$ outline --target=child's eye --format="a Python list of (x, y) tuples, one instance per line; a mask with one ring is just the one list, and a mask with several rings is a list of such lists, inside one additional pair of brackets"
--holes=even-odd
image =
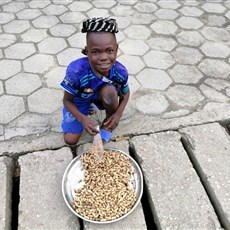
[(111, 54), (115, 51), (111, 49), (112, 50), (107, 50), (107, 53)]
[(93, 53), (91, 54), (95, 54), (95, 55), (100, 53), (96, 50), (95, 50), (91, 52)]

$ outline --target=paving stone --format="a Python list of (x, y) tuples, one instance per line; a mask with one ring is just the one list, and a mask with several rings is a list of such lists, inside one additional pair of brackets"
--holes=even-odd
[(145, 54), (143, 58), (149, 68), (150, 67), (162, 69), (166, 69), (173, 65), (175, 62), (173, 58), (169, 53), (160, 51), (152, 51), (154, 50), (150, 51), (146, 54)]
[(196, 30), (198, 29), (204, 25), (199, 19), (191, 17), (183, 17), (185, 16), (181, 17), (177, 20), (176, 21), (179, 26), (184, 29), (192, 29)]
[(30, 20), (34, 19), (42, 14), (40, 10), (38, 9), (25, 9), (21, 11), (16, 14), (19, 19), (25, 19)]
[[(148, 45), (147, 45), (141, 40), (137, 40), (125, 39), (124, 41), (119, 44), (119, 48), (126, 54), (135, 55), (140, 55), (138, 56), (145, 54), (148, 49), (149, 49)], [(135, 47), (135, 49), (132, 48)]]
[(51, 1), (55, 4), (67, 5), (71, 3), (72, 2), (74, 1), (72, 0), (67, 0), (63, 1), (57, 0), (53, 0)]
[(86, 18), (85, 17), (81, 12), (67, 12), (65, 13), (58, 18), (64, 23), (73, 23), (71, 24), (79, 23)]
[(8, 124), (5, 128), (5, 140), (8, 140), (14, 137), (33, 135), (42, 133), (46, 131), (50, 128), (49, 125), (49, 118), (43, 114), (41, 115), (28, 113), (24, 113), (24, 114), (17, 118), (13, 121)]
[(63, 50), (68, 46), (63, 38), (57, 38), (49, 37), (45, 39), (38, 44), (38, 48), (41, 53), (54, 54), (56, 54)]
[(68, 48), (58, 54), (57, 56), (58, 62), (59, 64), (64, 66), (68, 66), (68, 64), (74, 60), (78, 59), (79, 58), (84, 57), (85, 56), (81, 53), (81, 49), (72, 48)]
[(130, 26), (124, 30), (125, 34), (130, 38), (135, 39), (147, 39), (149, 37), (150, 33), (151, 33), (149, 29), (142, 25), (132, 25)]
[(147, 41), (147, 43), (151, 48), (155, 50), (168, 51), (172, 51), (177, 45), (177, 43), (173, 38), (160, 36), (154, 36), (156, 37), (152, 38), (151, 39)]
[(76, 28), (74, 26), (66, 24), (58, 24), (49, 29), (50, 33), (54, 36), (63, 37), (68, 37), (73, 34), (76, 30)]
[(177, 83), (190, 84), (194, 84), (198, 83), (203, 76), (203, 74), (194, 66), (185, 65), (181, 65), (177, 64), (177, 65), (172, 68), (174, 69), (169, 70), (169, 73), (173, 80)]
[(126, 17), (134, 14), (135, 11), (130, 7), (132, 6), (121, 5), (117, 5), (111, 9), (112, 13), (117, 16), (124, 16)]
[(211, 3), (205, 3), (200, 7), (203, 9), (207, 12), (212, 13), (222, 13), (227, 9), (222, 5), (224, 4), (220, 4), (213, 2), (209, 2)]
[(31, 29), (29, 30), (23, 34), (21, 36), (23, 41), (28, 42), (34, 42), (36, 43), (41, 41), (47, 37), (48, 37), (48, 35), (46, 31), (46, 29)]
[(85, 47), (86, 45), (86, 35), (83, 33), (75, 33), (75, 34), (68, 38), (68, 41), (72, 47), (81, 48), (81, 49)]
[(21, 71), (21, 65), (19, 61), (11, 60), (0, 60), (0, 65), (1, 73), (0, 78), (1, 80), (5, 80)]
[(180, 7), (181, 5), (178, 1), (174, 0), (175, 1), (169, 1), (167, 2), (163, 0), (161, 0), (157, 2), (157, 6), (158, 5), (162, 8), (172, 9), (176, 9)]
[(56, 5), (52, 4), (48, 6), (42, 10), (46, 15), (61, 15), (68, 10), (67, 9), (65, 6), (61, 5)]
[(129, 74), (137, 74), (140, 70), (144, 68), (145, 65), (144, 64), (140, 57), (127, 55), (121, 55), (123, 56), (119, 56), (118, 61), (119, 61), (124, 65), (125, 65), (128, 70)]
[(176, 104), (180, 106), (187, 106), (194, 107), (196, 106), (204, 100), (204, 97), (198, 89), (193, 86), (181, 85), (176, 85), (174, 86), (169, 88), (166, 94), (169, 98), (171, 100)]
[[(151, 200), (150, 203), (151, 210), (156, 214), (157, 219), (155, 221), (159, 229), (206, 229), (204, 228), (213, 229), (220, 228), (220, 224), (212, 206), (206, 193), (180, 141), (181, 136), (176, 132), (165, 132), (163, 133), (153, 134), (149, 136), (144, 136), (134, 137), (132, 140), (138, 155), (141, 160), (141, 165), (149, 190)], [(179, 196), (180, 202), (177, 201)]]
[(229, 98), (230, 96), (230, 87), (228, 88), (226, 88), (226, 94)]
[(230, 99), (229, 98), (225, 96), (221, 93), (210, 87), (204, 84), (201, 84), (199, 87), (199, 88), (203, 94), (204, 95), (208, 98), (209, 101), (222, 102), (226, 102)]
[(176, 37), (177, 41), (184, 45), (191, 46), (199, 46), (203, 43), (205, 39), (204, 38), (199, 32), (195, 31), (183, 31), (179, 33)]
[(0, 198), (1, 205), (0, 216), (0, 228), (3, 229), (11, 229), (11, 198), (12, 190), (13, 184), (12, 186), (13, 168), (13, 162), (12, 158), (8, 157), (0, 157), (0, 173), (1, 177)]
[(0, 2), (0, 6), (3, 5), (4, 5), (12, 0), (4, 0)]
[(58, 132), (62, 134), (62, 129), (60, 124), (61, 124), (62, 119), (62, 115), (60, 111), (58, 109), (57, 111), (49, 115), (49, 123), (48, 127), (52, 132), (56, 132), (56, 133)]
[(226, 80), (228, 76), (230, 71), (230, 65), (224, 62), (225, 61), (211, 59), (205, 58), (198, 66), (198, 68), (205, 74), (210, 77), (219, 78), (226, 78)]
[(0, 81), (0, 95), (4, 93), (2, 81)]
[(0, 97), (0, 107), (5, 109), (0, 110), (0, 123), (2, 124), (6, 124), (12, 120), (19, 116), (24, 112), (25, 112), (25, 107), (24, 102), (22, 97), (11, 96), (7, 95), (4, 95)]
[(63, 148), (55, 151), (50, 150), (28, 154), (19, 158), (19, 163), (21, 167), (20, 186), (19, 220), (19, 224), (18, 229), (37, 228), (54, 229), (80, 229), (79, 219), (67, 208), (62, 197), (61, 186), (62, 177), (67, 166), (73, 157), (69, 148)]
[(168, 9), (161, 9), (157, 10), (154, 14), (158, 17), (157, 18), (161, 19), (172, 20), (176, 18), (177, 18), (178, 14), (176, 11)]
[(55, 16), (47, 16), (43, 15), (39, 17), (32, 21), (32, 24), (37, 28), (43, 28), (47, 29), (50, 28), (55, 25), (58, 24), (59, 21), (57, 17)]
[(172, 52), (172, 54), (175, 60), (180, 64), (191, 64), (193, 65), (198, 63), (202, 58), (203, 57), (201, 53), (196, 49), (188, 47), (180, 47), (178, 48)]
[(31, 1), (28, 3), (29, 7), (33, 8), (37, 8), (41, 9), (45, 7), (51, 3), (49, 0), (43, 1), (31, 0), (33, 1)]
[(3, 141), (4, 141), (4, 130), (3, 126), (0, 125), (0, 140)]
[(221, 16), (213, 15), (209, 15), (208, 18), (208, 24), (206, 25), (212, 26), (223, 27), (223, 26), (226, 22), (226, 21), (225, 17)]
[(228, 222), (228, 227), (226, 224), (225, 228), (229, 227), (230, 219), (230, 180), (229, 176), (230, 174), (230, 160), (229, 156), (230, 148), (230, 141), (229, 136), (225, 129), (217, 123), (203, 125), (188, 127), (181, 130), (181, 132), (187, 136), (190, 146), (191, 153), (202, 169), (203, 170), (199, 172), (204, 179), (209, 188), (208, 188), (210, 192), (215, 194), (215, 199), (218, 203), (219, 208), (223, 209), (223, 214)]
[(140, 72), (136, 77), (137, 79), (144, 88), (150, 89), (161, 90), (165, 90), (172, 82), (171, 78), (170, 77), (165, 71), (161, 70), (152, 69), (148, 68), (146, 68)]
[(202, 35), (209, 40), (215, 41), (219, 42), (217, 41), (224, 41), (228, 42), (230, 39), (230, 33), (224, 29), (223, 28), (211, 27), (206, 27), (202, 30), (201, 31)]
[(6, 58), (13, 59), (20, 59), (22, 60), (30, 56), (36, 52), (34, 45), (35, 44), (29, 43), (17, 43), (5, 49), (5, 54)]
[(13, 20), (15, 17), (13, 13), (11, 13), (1, 12), (0, 15), (0, 24), (4, 24), (9, 22)]
[(17, 12), (25, 8), (26, 6), (24, 2), (11, 2), (3, 6), (2, 7), (3, 11), (8, 12), (16, 13)]
[(39, 76), (34, 74), (22, 73), (20, 73), (15, 76), (7, 80), (5, 83), (6, 90), (7, 94), (20, 95), (28, 95), (37, 89), (42, 86), (42, 84)]
[[(156, 19), (155, 15), (151, 14), (140, 13), (136, 13), (130, 17), (132, 24), (145, 25), (152, 23), (153, 20), (157, 20)], [(118, 27), (120, 28), (120, 26), (118, 23)]]
[(173, 34), (176, 32), (178, 27), (173, 23), (175, 22), (164, 20), (160, 20), (155, 22), (151, 25), (151, 29), (157, 33), (158, 34), (168, 35)]
[(118, 0), (116, 1), (120, 4), (129, 5), (134, 5), (139, 1), (137, 0)]
[(148, 115), (158, 115), (164, 112), (168, 108), (169, 104), (169, 103), (165, 97), (161, 94), (157, 92), (152, 92), (154, 93), (149, 92), (148, 94), (140, 93), (140, 97), (139, 95), (135, 100), (134, 105), (137, 111), (143, 114)]
[(186, 16), (197, 17), (201, 16), (203, 13), (203, 11), (202, 11), (196, 7), (193, 7), (185, 6), (183, 7), (179, 10), (182, 14)]
[(55, 88), (59, 88), (60, 90), (60, 83), (63, 79), (65, 75), (66, 69), (65, 67), (56, 67), (56, 68), (52, 70), (46, 74), (45, 75), (44, 77), (48, 86), (48, 87)]
[(226, 14), (225, 16), (229, 19), (230, 19), (230, 9)]
[(230, 53), (230, 48), (226, 45), (222, 43), (218, 42), (212, 42), (206, 41), (200, 48), (205, 55), (209, 57), (224, 58), (226, 58)]
[(228, 87), (230, 87), (230, 82), (225, 80), (217, 79), (209, 78), (205, 80), (204, 83), (219, 91), (223, 90)]
[(3, 28), (6, 33), (10, 33), (19, 34), (30, 28), (30, 26), (29, 21), (25, 20), (14, 20), (12, 21), (7, 24), (3, 26)]
[(104, 2), (106, 1), (102, 0), (95, 0), (91, 2), (93, 3), (92, 4), (97, 8), (106, 8), (110, 9), (115, 5), (117, 4), (116, 1), (112, 0)]
[(151, 13), (157, 10), (158, 8), (154, 3), (148, 2), (141, 2), (143, 3), (138, 3), (133, 7), (136, 9), (140, 12), (149, 13)]
[[(54, 60), (52, 56), (50, 55), (40, 54), (36, 54), (32, 56), (23, 61), (24, 70), (28, 72), (35, 73), (43, 73), (47, 71), (54, 63)], [(36, 63), (36, 65), (33, 64)]]
[[(114, 18), (116, 19), (118, 26), (120, 30), (122, 29), (124, 29), (128, 27), (131, 23), (131, 18), (129, 18), (121, 16), (115, 16)], [(120, 34), (121, 31), (119, 31), (118, 35), (119, 34)], [(102, 1), (104, 0), (100, 0)]]
[(46, 114), (50, 114), (59, 109), (62, 107), (62, 100), (63, 94), (62, 90), (43, 88), (28, 96), (28, 103), (29, 111), (32, 112), (42, 113)]
[(91, 9), (91, 10), (87, 12), (87, 14), (89, 18), (98, 17), (110, 17), (110, 15), (107, 9), (98, 9), (95, 8)]
[(171, 111), (167, 113), (166, 113), (161, 117), (164, 118), (168, 118), (166, 119), (180, 117), (188, 115), (190, 112), (190, 110), (186, 109), (180, 109), (175, 111)]
[(87, 11), (91, 9), (93, 7), (91, 3), (90, 2), (78, 1), (79, 2), (74, 2), (68, 5), (68, 8), (72, 11)]
[[(10, 156), (12, 156), (16, 154), (29, 153), (37, 151), (42, 151), (45, 149), (57, 149), (62, 147), (66, 145), (65, 144), (63, 140), (63, 136), (61, 133), (57, 133), (49, 132), (51, 133), (40, 135), (41, 134), (32, 135), (26, 138), (19, 138), (14, 140), (10, 140), (2, 142), (0, 142), (0, 155), (6, 154)], [(44, 113), (41, 117), (45, 117)], [(37, 116), (33, 116), (34, 118)], [(17, 146), (17, 148), (14, 147)]]
[(4, 58), (3, 57), (3, 54), (1, 48), (0, 50), (0, 59)]
[(140, 90), (141, 85), (140, 84), (135, 77), (136, 76), (129, 75), (129, 86), (131, 94), (131, 95), (137, 91), (139, 88)]

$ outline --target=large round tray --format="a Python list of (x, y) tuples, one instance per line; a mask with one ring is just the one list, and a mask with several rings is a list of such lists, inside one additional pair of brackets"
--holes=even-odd
[(132, 180), (134, 183), (134, 191), (136, 195), (136, 201), (133, 207), (127, 213), (120, 217), (119, 218), (107, 221), (96, 221), (87, 219), (83, 216), (78, 213), (73, 209), (74, 195), (74, 190), (82, 187), (84, 182), (83, 183), (84, 172), (82, 164), (80, 157), (82, 156), (82, 154), (86, 154), (87, 151), (84, 152), (72, 160), (66, 169), (63, 176), (62, 183), (62, 194), (66, 204), (71, 211), (77, 216), (89, 222), (102, 224), (105, 223), (110, 223), (115, 222), (124, 218), (130, 214), (137, 206), (140, 201), (143, 191), (143, 178), (141, 170), (139, 166), (134, 159), (124, 152), (123, 151), (111, 148), (104, 149), (106, 150), (111, 150), (119, 153), (124, 155), (128, 157), (130, 161), (132, 170), (133, 172), (133, 176)]

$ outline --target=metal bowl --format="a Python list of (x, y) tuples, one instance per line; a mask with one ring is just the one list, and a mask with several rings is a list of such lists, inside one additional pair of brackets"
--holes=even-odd
[(132, 170), (133, 172), (133, 178), (131, 178), (132, 182), (134, 185), (134, 191), (136, 195), (136, 201), (133, 207), (125, 214), (116, 219), (105, 221), (96, 221), (88, 219), (76, 212), (73, 207), (74, 197), (74, 190), (82, 187), (84, 182), (83, 180), (84, 176), (84, 170), (83, 168), (81, 159), (80, 159), (82, 155), (87, 153), (87, 151), (84, 152), (72, 160), (66, 169), (63, 176), (62, 181), (62, 194), (66, 204), (71, 211), (77, 216), (89, 222), (94, 223), (98, 223), (102, 224), (105, 223), (110, 223), (115, 222), (124, 218), (134, 211), (135, 207), (136, 208), (140, 201), (143, 191), (143, 176), (141, 170), (139, 166), (134, 159), (124, 152), (123, 151), (111, 148), (108, 148), (104, 150), (111, 150), (119, 153), (124, 155), (128, 157), (130, 161)]

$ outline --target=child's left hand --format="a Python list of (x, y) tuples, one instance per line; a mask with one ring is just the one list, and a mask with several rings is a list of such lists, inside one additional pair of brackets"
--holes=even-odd
[(108, 118), (109, 119), (104, 120), (102, 127), (107, 130), (111, 130), (111, 131), (113, 130), (118, 126), (120, 119), (121, 116), (117, 115), (119, 114), (114, 113), (113, 115)]

